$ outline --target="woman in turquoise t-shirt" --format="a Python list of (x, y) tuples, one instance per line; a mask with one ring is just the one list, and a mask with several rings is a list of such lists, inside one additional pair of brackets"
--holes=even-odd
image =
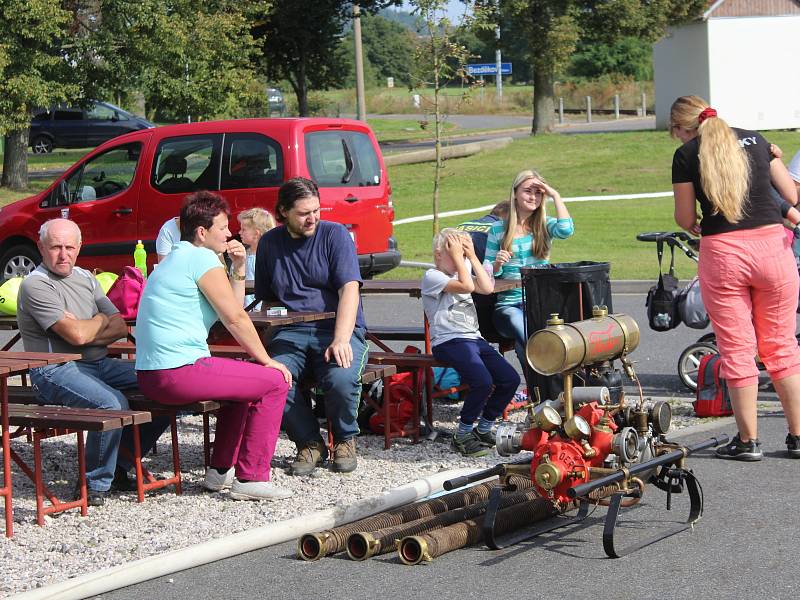
[[(186, 197), (180, 213), (181, 240), (148, 279), (139, 305), (136, 328), (136, 365), (139, 388), (148, 398), (161, 403), (180, 406), (202, 400), (214, 400), (224, 402), (218, 413), (213, 451), (203, 484), (206, 489), (217, 492), (230, 487), (230, 498), (246, 500), (278, 500), (292, 496), (291, 491), (270, 483), (270, 464), (274, 452), (291, 377), (286, 367), (269, 356), (243, 307), (245, 256), (243, 245), (232, 240), (228, 226), (229, 206), (221, 196), (212, 192), (200, 191)], [(206, 340), (211, 327), (218, 319), (255, 362), (212, 357)], [(233, 265), (230, 282), (218, 255), (228, 253)]]
[[(573, 235), (574, 225), (568, 211), (558, 192), (553, 188), (534, 170), (524, 170), (515, 177), (509, 196), (510, 208), (508, 220), (493, 223), (488, 235), (485, 260), (491, 264), (496, 279), (520, 279), (520, 268), (549, 263), (549, 258), (552, 239), (565, 239)], [(518, 288), (499, 294), (493, 315), (493, 322), (500, 336), (514, 339), (517, 356), (524, 370), (526, 365), (525, 346), (524, 307), (522, 303), (522, 289)], [(546, 216), (545, 205), (547, 196), (552, 198), (556, 212), (556, 218)]]

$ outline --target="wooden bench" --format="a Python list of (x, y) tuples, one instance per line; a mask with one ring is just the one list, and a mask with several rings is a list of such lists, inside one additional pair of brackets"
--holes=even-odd
[[(34, 461), (33, 471), (13, 449), (10, 456), (28, 477), (34, 482), (37, 510), (37, 523), (42, 527), (45, 523), (45, 515), (56, 513), (75, 508), (80, 508), (82, 517), (87, 515), (87, 495), (83, 432), (93, 431), (97, 432), (115, 430), (129, 425), (134, 427), (134, 436), (138, 444), (138, 425), (152, 421), (150, 413), (141, 411), (122, 411), (33, 405), (34, 396), (29, 390), (19, 393), (12, 387), (9, 392), (9, 403), (9, 425), (19, 428), (10, 435), (14, 438), (26, 436), (33, 445)], [(67, 502), (61, 502), (43, 482), (41, 451), (41, 440), (75, 433), (77, 442), (78, 475), (80, 499)], [(137, 485), (141, 488), (141, 459), (137, 462)], [(45, 506), (44, 497), (50, 501), (51, 506)]]
[[(120, 447), (120, 452), (126, 453), (133, 463), (136, 476), (138, 502), (143, 502), (145, 492), (174, 485), (176, 494), (182, 494), (176, 413), (184, 410), (203, 413), (206, 420), (206, 412), (218, 409), (220, 405), (216, 402), (206, 402), (175, 408), (151, 402), (136, 390), (123, 391), (130, 406), (128, 411), (110, 411), (103, 409), (77, 409), (61, 406), (41, 405), (32, 389), (25, 387), (9, 387), (9, 401), (13, 406), (24, 404), (32, 408), (48, 411), (68, 411), (72, 412), (80, 410), (93, 411), (101, 413), (115, 413), (137, 415), (146, 415), (146, 421), (141, 421), (138, 417), (120, 426), (133, 425), (133, 434), (134, 452), (132, 457), (125, 448)], [(151, 415), (171, 417), (170, 427), (173, 464), (173, 476), (157, 480), (142, 464), (138, 425), (142, 422), (151, 422)]]
[(210, 415), (221, 408), (222, 403), (217, 401), (205, 400), (183, 405), (169, 405), (156, 402), (145, 397), (140, 391), (125, 392), (130, 407), (139, 410), (146, 410), (154, 415), (170, 417), (171, 442), (176, 490), (177, 495), (181, 493), (180, 470), (180, 461), (177, 426), (177, 419), (178, 413), (188, 412), (201, 415), (203, 420), (203, 436), (204, 466), (208, 467), (210, 463)]

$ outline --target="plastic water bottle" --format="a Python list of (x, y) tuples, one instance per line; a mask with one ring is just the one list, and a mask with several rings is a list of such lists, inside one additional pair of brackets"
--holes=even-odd
[(144, 248), (144, 246), (141, 240), (138, 240), (133, 254), (135, 267), (141, 271), (144, 278), (147, 279), (147, 254)]

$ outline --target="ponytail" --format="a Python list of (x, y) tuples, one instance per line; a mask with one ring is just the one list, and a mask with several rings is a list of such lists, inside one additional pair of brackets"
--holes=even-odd
[(738, 223), (744, 216), (750, 181), (750, 163), (734, 132), (724, 120), (716, 116), (716, 111), (710, 107), (706, 101), (696, 96), (682, 96), (673, 103), (670, 113), (671, 126), (697, 130), (701, 186), (713, 209), (713, 214), (722, 214), (725, 219), (731, 223)]

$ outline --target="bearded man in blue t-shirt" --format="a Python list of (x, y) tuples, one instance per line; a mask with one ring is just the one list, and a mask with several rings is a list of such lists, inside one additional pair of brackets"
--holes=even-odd
[[(344, 225), (320, 220), (319, 192), (316, 184), (309, 179), (298, 177), (288, 180), (279, 190), (275, 216), (280, 225), (262, 236), (256, 252), (255, 293), (257, 299), (286, 306), (290, 311), (327, 311), (337, 313), (334, 319), (289, 325), (279, 328), (268, 345), (268, 354), (288, 368), (296, 383), (305, 374), (311, 374), (323, 394), (326, 414), (332, 425), (334, 444), (333, 471), (352, 472), (357, 466), (355, 438), (358, 434), (357, 412), (361, 390), (360, 377), (366, 362), (365, 324), (361, 307), (359, 290), (362, 282), (354, 243)], [(297, 447), (297, 455), (291, 467), (292, 475), (308, 475), (327, 459), (328, 451), (322, 439), (319, 424), (311, 408), (297, 390), (297, 383), (289, 390), (283, 416), (283, 427)]]

